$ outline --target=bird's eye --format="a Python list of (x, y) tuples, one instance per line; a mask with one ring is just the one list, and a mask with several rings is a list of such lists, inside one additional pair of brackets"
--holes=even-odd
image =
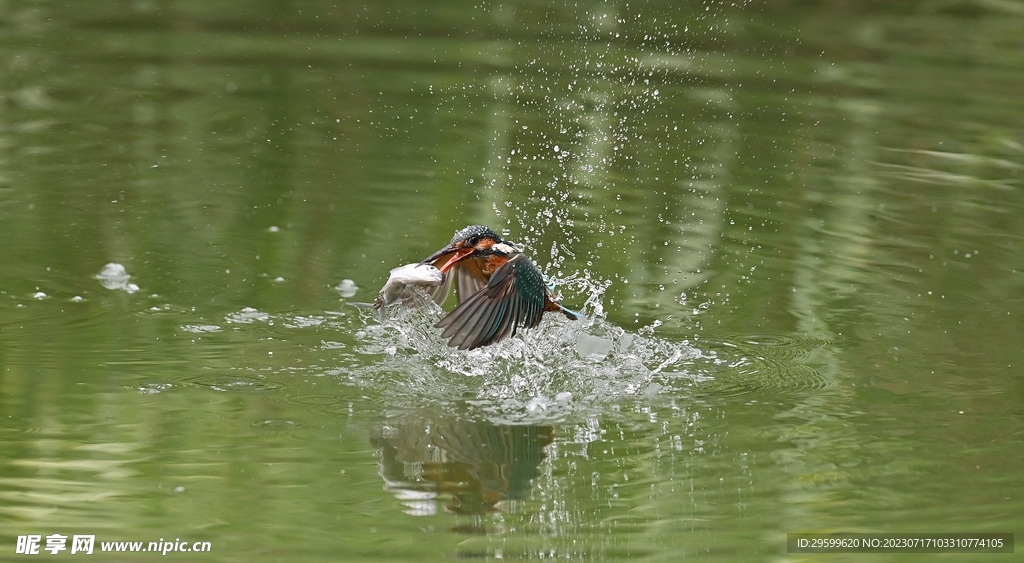
[(475, 247), (479, 242), (479, 237), (471, 237), (467, 242), (468, 246), (473, 246)]

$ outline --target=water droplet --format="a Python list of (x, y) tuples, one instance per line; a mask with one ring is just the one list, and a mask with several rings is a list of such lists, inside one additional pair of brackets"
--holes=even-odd
[(346, 298), (352, 297), (356, 294), (358, 287), (352, 279), (343, 279), (335, 288), (341, 297)]

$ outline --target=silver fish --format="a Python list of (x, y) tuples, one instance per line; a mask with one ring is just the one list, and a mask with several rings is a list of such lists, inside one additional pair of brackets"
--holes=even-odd
[(377, 298), (373, 304), (373, 309), (380, 309), (397, 301), (415, 300), (418, 296), (412, 291), (410, 286), (429, 288), (437, 287), (443, 282), (443, 273), (437, 268), (428, 264), (412, 263), (391, 270), (389, 279), (380, 291)]

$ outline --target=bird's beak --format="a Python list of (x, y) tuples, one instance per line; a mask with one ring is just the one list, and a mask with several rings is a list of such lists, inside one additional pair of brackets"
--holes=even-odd
[[(465, 248), (455, 248), (449, 245), (432, 254), (421, 262), (421, 264), (434, 264), (442, 273), (446, 273), (460, 261), (467, 258), (475, 252), (475, 248), (471, 247)], [(437, 263), (443, 261), (443, 265), (437, 266)]]

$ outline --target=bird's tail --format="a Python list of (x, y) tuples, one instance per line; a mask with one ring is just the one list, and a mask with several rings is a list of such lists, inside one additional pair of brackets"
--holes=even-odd
[(584, 315), (575, 311), (569, 309), (559, 304), (558, 307), (559, 311), (563, 313), (565, 316), (571, 320), (575, 320), (577, 321), (587, 319)]
[(560, 312), (562, 312), (565, 316), (571, 320), (577, 321), (586, 319), (585, 315), (569, 309), (563, 306), (554, 298), (555, 284), (548, 282), (547, 286), (550, 293), (550, 297)]

